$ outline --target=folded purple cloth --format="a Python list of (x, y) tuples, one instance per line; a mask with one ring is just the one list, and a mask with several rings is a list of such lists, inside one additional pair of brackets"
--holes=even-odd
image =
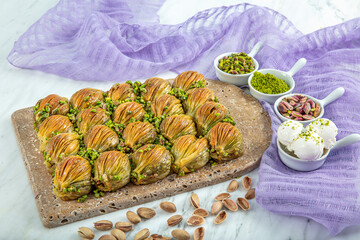
[[(325, 117), (330, 118), (339, 128), (338, 139), (360, 130), (360, 81), (356, 78), (360, 76), (360, 19), (355, 19), (339, 25), (323, 29), (304, 36), (282, 15), (270, 9), (246, 4), (211, 9), (200, 12), (185, 22), (177, 25), (159, 25), (156, 13), (163, 1), (131, 1), (131, 5), (124, 1), (102, 0), (84, 1), (64, 0), (50, 10), (24, 33), (16, 43), (8, 58), (9, 62), (16, 66), (23, 68), (35, 69), (79, 80), (125, 81), (131, 79), (150, 77), (160, 72), (171, 69), (177, 72), (188, 70), (196, 70), (203, 73), (209, 78), (216, 78), (212, 63), (215, 57), (223, 52), (234, 51), (249, 52), (258, 40), (264, 42), (264, 47), (256, 57), (262, 68), (275, 68), (287, 71), (300, 57), (308, 58), (308, 64), (295, 77), (296, 85), (295, 92), (306, 93), (321, 99), (338, 86), (344, 87), (347, 91), (342, 98), (326, 107)], [(323, 167), (315, 171), (304, 173), (291, 170), (280, 162), (275, 144), (277, 128), (280, 122), (275, 115), (271, 105), (263, 103), (264, 108), (268, 111), (272, 119), (273, 141), (263, 157), (259, 172), (259, 182), (256, 192), (256, 199), (259, 204), (270, 211), (286, 215), (296, 215), (311, 218), (327, 227), (331, 234), (336, 234), (349, 225), (360, 224), (359, 177), (359, 160), (360, 148), (358, 144), (332, 152)]]

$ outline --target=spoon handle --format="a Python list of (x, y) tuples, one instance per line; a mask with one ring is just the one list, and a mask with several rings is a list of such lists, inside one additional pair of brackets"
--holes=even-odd
[(328, 105), (329, 104), (334, 101), (340, 97), (344, 94), (345, 90), (343, 87), (338, 87), (340, 88), (337, 88), (328, 95), (328, 96), (321, 100), (320, 101), (323, 105), (324, 106)]
[(349, 135), (336, 142), (334, 146), (331, 150), (333, 150), (341, 148), (355, 143), (360, 141), (360, 134), (353, 134)]
[(307, 62), (308, 61), (304, 58), (300, 58), (287, 73), (288, 74), (292, 77), (294, 75), (301, 69), (302, 69)]
[(263, 42), (259, 41), (252, 49), (248, 55), (249, 56), (253, 58), (261, 49), (263, 45)]

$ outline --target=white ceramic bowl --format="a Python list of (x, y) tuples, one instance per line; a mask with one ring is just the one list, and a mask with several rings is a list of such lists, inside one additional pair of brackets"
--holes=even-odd
[[(281, 114), (278, 109), (278, 107), (283, 98), (292, 97), (290, 96), (298, 95), (302, 95), (307, 97), (311, 99), (316, 103), (320, 104), (321, 111), (319, 116), (316, 118), (309, 120), (303, 121), (299, 121), (297, 122), (301, 122), (304, 126), (305, 127), (313, 121), (320, 118), (324, 115), (324, 111), (325, 106), (336, 100), (344, 94), (345, 90), (343, 87), (339, 87), (330, 93), (328, 96), (321, 100), (315, 98), (311, 96), (310, 95), (297, 93), (289, 94), (282, 96), (277, 99), (274, 104), (274, 110), (276, 114), (280, 119), (282, 122), (289, 120), (289, 119), (281, 115)], [(298, 120), (294, 120), (292, 121), (296, 121)]]
[(320, 158), (316, 160), (312, 161), (302, 160), (298, 158), (292, 156), (285, 152), (282, 148), (278, 139), (277, 138), (277, 143), (278, 153), (281, 160), (285, 165), (292, 169), (299, 171), (310, 171), (315, 170), (321, 167), (324, 163), (326, 159), (330, 152), (335, 150), (355, 143), (359, 141), (360, 141), (360, 135), (358, 134), (351, 134), (336, 142), (333, 148), (329, 150)]
[(306, 64), (306, 59), (304, 58), (300, 58), (295, 64), (288, 72), (286, 72), (274, 69), (264, 69), (257, 71), (263, 74), (269, 73), (282, 80), (288, 85), (290, 89), (287, 91), (283, 93), (277, 94), (267, 94), (257, 91), (251, 84), (251, 80), (254, 75), (253, 74), (248, 78), (248, 82), (249, 88), (251, 95), (258, 99), (259, 100), (264, 100), (272, 104), (274, 104), (277, 99), (286, 95), (292, 93), (293, 90), (295, 86), (295, 82), (292, 76), (296, 73)]
[(280, 144), (279, 139), (275, 140), (277, 141), (277, 146), (280, 159), (285, 165), (292, 169), (299, 171), (305, 172), (312, 171), (319, 168), (320, 167), (324, 164), (326, 159), (330, 152), (335, 150), (355, 143), (359, 141), (360, 141), (360, 135), (358, 134), (352, 134), (348, 136), (347, 136), (340, 140), (335, 143), (334, 147), (329, 150), (320, 158), (316, 160), (312, 161), (301, 160), (301, 159), (292, 156), (283, 150)]
[(262, 47), (262, 42), (258, 42), (253, 48), (248, 55), (249, 56), (251, 57), (253, 61), (255, 66), (255, 70), (247, 74), (230, 74), (223, 71), (218, 68), (219, 60), (224, 57), (226, 56), (230, 56), (232, 54), (237, 53), (239, 52), (230, 52), (222, 54), (216, 57), (214, 61), (214, 66), (217, 78), (221, 81), (233, 84), (237, 86), (240, 86), (247, 85), (249, 76), (254, 72), (258, 70), (259, 66), (258, 62), (257, 61), (254, 57)]

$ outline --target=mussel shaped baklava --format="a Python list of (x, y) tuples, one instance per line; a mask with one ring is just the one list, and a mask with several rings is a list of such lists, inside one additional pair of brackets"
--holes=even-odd
[(177, 138), (172, 147), (171, 151), (174, 157), (174, 162), (172, 165), (172, 169), (177, 173), (181, 174), (191, 172), (204, 166), (209, 161), (210, 157), (208, 145), (208, 142), (206, 138), (202, 138), (198, 139), (193, 135), (187, 135)]
[(200, 106), (196, 112), (195, 116), (195, 120), (197, 128), (197, 131), (199, 135), (204, 135), (214, 126), (218, 123), (222, 121), (228, 114), (228, 110), (227, 109), (224, 105), (214, 102), (207, 102)]
[(206, 136), (209, 142), (210, 148), (210, 157), (219, 161), (226, 160), (230, 160), (242, 156), (244, 152), (243, 139), (241, 132), (236, 127), (229, 123), (222, 122), (217, 124), (212, 128), (211, 128)]
[(94, 163), (94, 179), (96, 187), (102, 191), (114, 191), (122, 187), (127, 184), (130, 180), (131, 167), (129, 159), (126, 154), (119, 151), (108, 151), (101, 153)]
[(119, 142), (118, 134), (108, 127), (104, 125), (97, 125), (93, 127), (85, 134), (84, 141), (85, 146), (88, 150), (90, 148), (96, 151), (101, 152), (102, 152), (115, 149)]
[(142, 121), (146, 112), (145, 111), (141, 104), (140, 104), (136, 102), (126, 102), (121, 104), (116, 108), (112, 118), (113, 118), (114, 123), (126, 125), (125, 126), (131, 122), (140, 121)]
[(158, 97), (168, 93), (171, 91), (171, 87), (170, 83), (166, 80), (159, 78), (150, 78), (145, 81), (144, 84), (145, 85), (144, 92), (142, 92), (142, 96), (145, 101), (152, 101)]
[(202, 76), (202, 74), (195, 71), (187, 71), (178, 75), (174, 80), (173, 85), (172, 83), (173, 88), (181, 89), (182, 90), (186, 91), (192, 88), (197, 87), (206, 87), (206, 81), (203, 74)]
[(164, 178), (169, 174), (172, 160), (172, 157), (169, 151), (165, 147), (158, 145), (148, 144), (143, 146), (133, 153), (132, 158), (132, 162), (135, 167), (131, 174), (132, 176), (132, 180), (136, 185), (143, 184), (147, 184), (152, 183)]
[(44, 120), (48, 117), (52, 115), (66, 115), (69, 111), (70, 107), (69, 106), (68, 99), (55, 94), (51, 94), (44, 98), (39, 100), (34, 107), (34, 111), (35, 125), (37, 127)]
[(45, 159), (46, 157), (45, 165), (51, 174), (52, 173), (53, 173), (57, 164), (63, 159), (68, 156), (72, 155), (76, 155), (79, 150), (80, 146), (80, 142), (79, 140), (80, 136), (74, 133), (61, 133), (51, 138), (48, 143), (45, 150)]
[(40, 145), (39, 149), (42, 153), (44, 151), (49, 140), (54, 136), (60, 133), (65, 133), (73, 131), (73, 125), (70, 120), (67, 116), (59, 115), (52, 115), (44, 120), (41, 124), (38, 130), (37, 134), (40, 141)]
[(54, 183), (54, 187), (53, 191), (55, 195), (65, 201), (79, 198), (84, 195), (90, 193), (91, 189), (91, 166), (89, 161), (79, 156), (69, 156), (58, 163), (55, 170)]
[(193, 121), (192, 117), (191, 117), (187, 115), (182, 114), (178, 115), (173, 115), (165, 118), (160, 125), (160, 131), (162, 135), (172, 143), (179, 137), (185, 135), (196, 135), (197, 133), (194, 121)]
[(156, 130), (154, 126), (148, 122), (134, 122), (127, 125), (123, 132), (123, 137), (125, 141), (125, 145), (130, 148), (136, 148), (144, 144), (154, 142), (157, 136), (157, 134)]
[(187, 98), (183, 101), (184, 109), (187, 115), (194, 117), (197, 110), (197, 109), (205, 103), (209, 101), (213, 101), (215, 100), (215, 96), (213, 92), (210, 89), (206, 88), (194, 88), (192, 89), (191, 89), (187, 92), (188, 94)]
[(84, 109), (79, 112), (76, 117), (76, 122), (80, 133), (84, 134), (90, 129), (94, 126), (97, 125), (103, 124), (110, 120), (110, 116), (109, 115), (104, 109), (97, 107), (89, 107), (91, 108)]
[(86, 108), (90, 106), (94, 106), (103, 101), (104, 96), (104, 92), (101, 90), (90, 88), (85, 88), (76, 92), (71, 96), (70, 100), (70, 104), (72, 108), (80, 110)]
[(166, 94), (156, 98), (156, 99), (151, 102), (151, 110), (155, 117), (168, 116), (170, 116), (176, 114), (183, 114), (184, 112), (182, 105), (180, 100), (174, 96), (172, 95)]
[(126, 83), (115, 83), (108, 92), (107, 95), (110, 98), (114, 101), (122, 101), (129, 100), (133, 101), (136, 100), (136, 95), (134, 92), (134, 90), (130, 84)]

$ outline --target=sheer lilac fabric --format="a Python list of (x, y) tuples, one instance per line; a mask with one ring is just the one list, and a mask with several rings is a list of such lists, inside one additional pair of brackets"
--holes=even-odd
[[(205, 74), (207, 78), (216, 78), (212, 62), (217, 55), (230, 51), (242, 51), (249, 52), (256, 42), (263, 41), (265, 46), (256, 56), (261, 68), (275, 68), (287, 71), (300, 57), (308, 58), (308, 64), (294, 77), (297, 84), (295, 92), (306, 93), (321, 99), (338, 86), (344, 87), (347, 91), (342, 98), (326, 107), (325, 117), (330, 118), (340, 128), (338, 139), (355, 132), (360, 132), (360, 80), (360, 19), (355, 19), (339, 25), (323, 29), (304, 36), (282, 15), (270, 9), (247, 4), (216, 8), (200, 12), (185, 22), (177, 25), (160, 25), (156, 13), (163, 1), (131, 1), (131, 4), (124, 0), (115, 1), (111, 0), (64, 0), (50, 10), (24, 33), (16, 43), (8, 58), (9, 62), (18, 67), (39, 70), (78, 80), (95, 81), (112, 81), (121, 82), (131, 79), (150, 77), (160, 72), (171, 69), (177, 72), (188, 70), (195, 70)], [(276, 143), (276, 130), (280, 124), (270, 104), (262, 103), (272, 118), (273, 139), (269, 148), (264, 154), (259, 172), (259, 183), (256, 190), (256, 201), (266, 209), (279, 214), (304, 216), (325, 225), (333, 236), (349, 225), (360, 224), (359, 181), (360, 183), (359, 162), (360, 148), (358, 144), (332, 152), (323, 167), (315, 171), (306, 173), (293, 171), (282, 164), (277, 154)]]

